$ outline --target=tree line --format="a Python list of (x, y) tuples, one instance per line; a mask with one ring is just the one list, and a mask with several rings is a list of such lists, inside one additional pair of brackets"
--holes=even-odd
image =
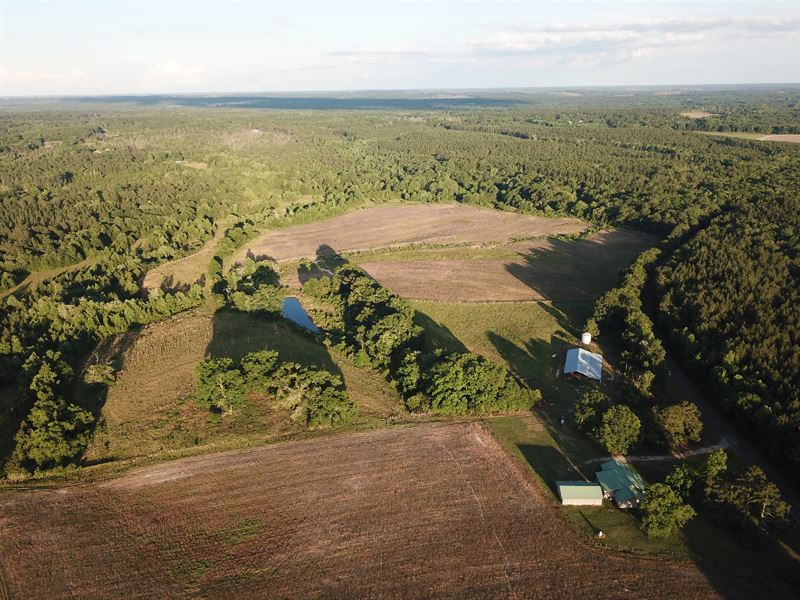
[(330, 343), (354, 358), (357, 364), (368, 365), (383, 372), (402, 394), (408, 410), (447, 415), (486, 414), (529, 408), (542, 397), (539, 391), (529, 389), (520, 383), (504, 368), (482, 357), (468, 353), (425, 352), (423, 340), (423, 329), (414, 322), (415, 311), (407, 301), (396, 296), (354, 265), (344, 264), (336, 268), (332, 277), (312, 278), (304, 283), (304, 292), (324, 304), (326, 309), (315, 312), (315, 322), (321, 326)]

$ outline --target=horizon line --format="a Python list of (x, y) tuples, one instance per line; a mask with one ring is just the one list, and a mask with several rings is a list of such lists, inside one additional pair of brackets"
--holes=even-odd
[(665, 88), (744, 87), (795, 87), (800, 92), (800, 82), (754, 82), (720, 83), (707, 82), (703, 83), (628, 84), (603, 84), (597, 85), (587, 84), (565, 85), (517, 86), (418, 88), (355, 88), (261, 91), (246, 92), (236, 91), (172, 92), (168, 91), (148, 92), (112, 92), (77, 94), (38, 94), (0, 95), (0, 100), (11, 99), (63, 99), (96, 97), (101, 98), (110, 98), (122, 96), (143, 97), (163, 96), (168, 97), (205, 97), (222, 95), (235, 96), (258, 96), (312, 94), (344, 94), (386, 92), (406, 93), (419, 92), (521, 92), (528, 90), (559, 90), (582, 89), (586, 90), (617, 89), (635, 90), (640, 89)]

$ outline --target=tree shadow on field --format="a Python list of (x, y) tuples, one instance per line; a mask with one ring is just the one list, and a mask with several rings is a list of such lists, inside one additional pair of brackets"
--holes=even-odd
[(585, 474), (579, 469), (573, 466), (567, 458), (553, 446), (543, 445), (519, 444), (518, 448), (527, 461), (558, 499), (557, 481), (572, 480), (588, 480), (587, 475), (594, 475), (590, 472)]
[(423, 341), (424, 347), (427, 352), (433, 352), (437, 350), (442, 350), (446, 352), (452, 352), (465, 353), (469, 351), (465, 345), (452, 333), (450, 329), (418, 310), (415, 310), (414, 319), (414, 323), (423, 328)]
[(16, 383), (0, 384), (0, 473), (13, 454), (15, 443), (14, 438), (22, 422), (34, 403), (20, 392)]
[(343, 258), (339, 252), (327, 244), (321, 244), (317, 249), (315, 253), (315, 262), (321, 268), (332, 272), (337, 268), (349, 262), (344, 258)]
[(657, 240), (652, 236), (624, 230), (600, 232), (590, 238), (576, 240), (548, 239), (546, 247), (531, 247), (519, 254), (519, 260), (506, 265), (506, 271), (546, 299), (556, 301), (592, 300), (615, 285), (621, 272), (632, 262), (636, 255), (654, 244)]
[(182, 282), (176, 282), (173, 275), (169, 275), (163, 278), (159, 286), (160, 290), (165, 293), (173, 293), (181, 292), (185, 293), (189, 291), (191, 284)]
[(513, 374), (518, 378), (538, 386), (547, 387), (556, 379), (558, 370), (563, 361), (563, 355), (566, 350), (573, 345), (568, 339), (560, 335), (552, 335), (549, 342), (538, 339), (530, 339), (521, 346), (493, 331), (487, 331), (486, 336), (506, 363)]
[(753, 549), (743, 548), (735, 533), (721, 528), (713, 522), (712, 514), (701, 508), (700, 515), (689, 521), (682, 533), (684, 540), (695, 558), (695, 563), (722, 597), (747, 599), (757, 598), (795, 599), (799, 596), (797, 582), (798, 564), (795, 556), (790, 555), (786, 547), (775, 540), (768, 542), (767, 548)]
[(281, 362), (294, 362), (302, 365), (325, 370), (342, 377), (342, 372), (333, 360), (327, 349), (315, 335), (280, 317), (223, 309), (216, 312), (212, 319), (212, 335), (204, 354), (212, 358), (230, 358), (237, 361), (250, 352), (269, 350), (278, 352)]
[(257, 262), (265, 261), (272, 262), (277, 262), (272, 256), (265, 254), (261, 254), (257, 255), (253, 253), (252, 249), (248, 249), (246, 252), (246, 258), (250, 259)]
[[(124, 372), (124, 365), (127, 352), (134, 346), (141, 332), (142, 327), (134, 327), (129, 331), (99, 342), (84, 362), (82, 371), (76, 374), (72, 395), (74, 403), (93, 414), (94, 420), (91, 427), (91, 436), (94, 441), (103, 439), (98, 436), (105, 431), (106, 424), (103, 415), (103, 409), (107, 400), (110, 385), (113, 385), (113, 381), (102, 383), (91, 383), (86, 381), (86, 373), (89, 368), (95, 365), (109, 365), (113, 372), (113, 380), (119, 378)], [(106, 456), (96, 460), (82, 460), (82, 465), (87, 466), (115, 460), (115, 456)]]

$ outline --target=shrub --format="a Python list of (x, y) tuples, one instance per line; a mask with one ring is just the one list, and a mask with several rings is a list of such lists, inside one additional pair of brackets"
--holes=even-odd
[(61, 466), (77, 458), (86, 448), (91, 440), (91, 426), (95, 418), (88, 412), (75, 405), (60, 399), (41, 398), (37, 400), (15, 436), (17, 456), (24, 465), (44, 469)]
[(248, 393), (258, 393), (272, 396), (276, 406), (289, 411), (292, 420), (302, 422), (309, 427), (341, 425), (350, 421), (358, 414), (356, 407), (343, 387), (342, 379), (324, 370), (305, 367), (295, 363), (281, 363), (277, 352), (265, 350), (246, 354), (238, 364), (227, 358), (215, 359), (207, 358), (198, 365), (197, 401), (205, 407), (229, 413), (243, 402)]
[(234, 408), (243, 402), (246, 390), (245, 380), (241, 372), (228, 357), (217, 359), (207, 358), (200, 363), (197, 368), (198, 377), (197, 390), (197, 400), (201, 405), (230, 414)]
[(509, 411), (529, 408), (540, 399), (540, 393), (521, 387), (504, 368), (481, 357), (471, 354), (453, 354), (435, 364), (426, 378), (427, 407), (432, 413), (453, 415), (476, 414), (484, 414), (497, 411)]
[(599, 418), (599, 413), (608, 408), (610, 402), (608, 396), (599, 390), (593, 389), (584, 394), (575, 404), (573, 411), (573, 421), (578, 428), (585, 432), (593, 431), (597, 427)]

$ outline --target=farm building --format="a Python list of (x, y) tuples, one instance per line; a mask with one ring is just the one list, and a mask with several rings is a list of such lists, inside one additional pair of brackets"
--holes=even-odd
[(555, 483), (563, 505), (602, 505), (603, 497), (603, 491), (600, 485), (591, 482), (579, 481), (560, 481)]
[(634, 508), (643, 500), (645, 484), (640, 475), (633, 470), (629, 465), (616, 461), (609, 461), (600, 466), (602, 470), (596, 473), (596, 478), (603, 491), (605, 497), (612, 498), (619, 508)]
[(603, 360), (601, 355), (589, 352), (581, 348), (573, 348), (567, 351), (564, 369), (564, 374), (579, 374), (591, 379), (601, 381), (602, 368)]

